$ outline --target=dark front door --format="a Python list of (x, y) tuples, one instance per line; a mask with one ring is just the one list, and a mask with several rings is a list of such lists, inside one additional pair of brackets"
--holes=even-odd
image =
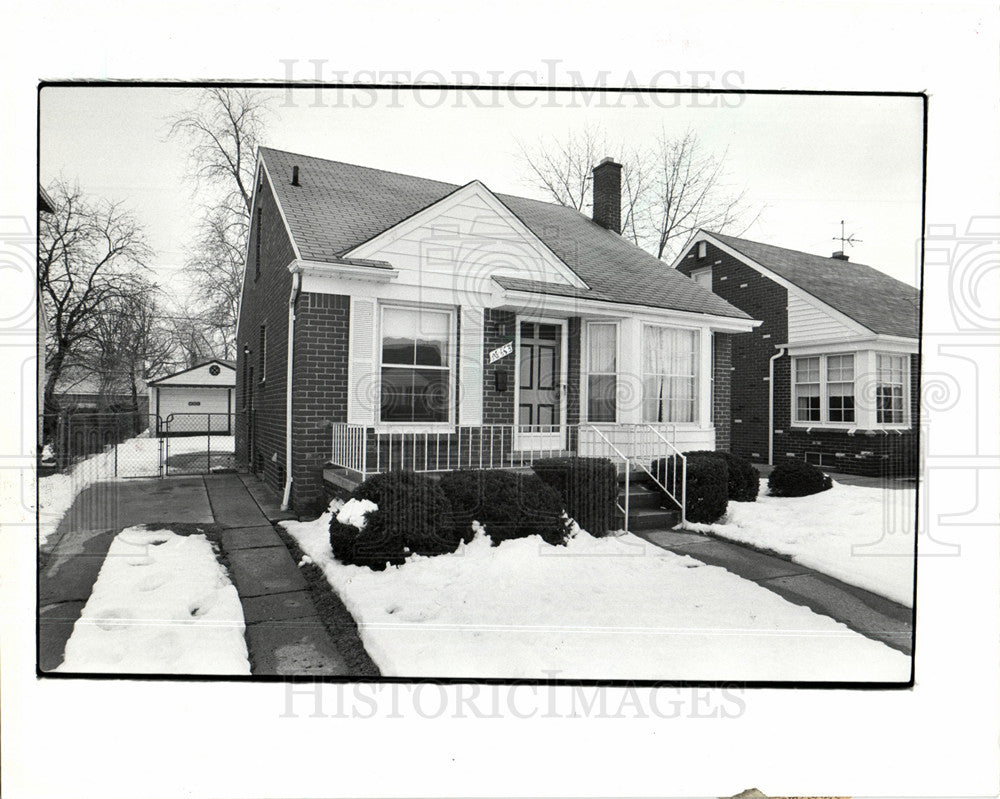
[(556, 323), (521, 322), (519, 330), (518, 373), (519, 387), (518, 412), (518, 433), (522, 448), (558, 448), (562, 437), (561, 422), (563, 394), (561, 382), (563, 325)]

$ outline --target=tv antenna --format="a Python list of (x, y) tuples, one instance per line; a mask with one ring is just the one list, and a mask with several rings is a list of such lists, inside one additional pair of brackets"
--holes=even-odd
[(845, 235), (845, 224), (844, 220), (840, 220), (841, 232), (841, 236), (836, 236), (831, 240), (836, 240), (841, 242), (841, 250), (848, 244), (853, 245), (860, 243), (863, 243), (863, 240), (856, 238), (853, 234)]

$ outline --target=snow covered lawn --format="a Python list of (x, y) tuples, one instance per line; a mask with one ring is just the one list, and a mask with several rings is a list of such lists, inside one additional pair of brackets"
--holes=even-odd
[(249, 674), (242, 608), (236, 589), (216, 559), (211, 545), (204, 535), (180, 536), (168, 530), (150, 530), (140, 526), (124, 529), (112, 543), (90, 597), (67, 643), (64, 662), (57, 670), (69, 672), (215, 674)]
[(494, 548), (482, 533), (454, 554), (435, 557), (412, 556), (405, 565), (380, 572), (341, 564), (332, 557), (327, 526), (337, 504), (315, 522), (282, 522), (310, 561), (318, 565), (357, 621), (365, 647), (385, 675), (406, 677), (638, 679), (907, 681), (910, 658), (730, 573), (660, 549), (632, 535), (597, 539), (582, 531), (565, 548), (548, 546), (537, 537), (508, 541)]
[[(94, 483), (126, 478), (158, 476), (160, 453), (165, 440), (152, 437), (147, 431), (118, 445), (117, 462), (114, 448), (91, 456), (73, 465), (68, 471), (38, 479), (39, 513), (39, 546), (43, 547), (80, 492)], [(171, 438), (169, 445), (169, 456), (206, 451), (206, 436)], [(233, 452), (234, 436), (212, 436), (212, 452)]]
[(794, 561), (847, 583), (873, 592), (907, 606), (912, 607), (915, 546), (915, 488), (883, 488), (849, 485), (834, 481), (833, 489), (806, 497), (775, 497), (767, 495), (767, 479), (762, 479), (758, 500), (754, 503), (730, 502), (726, 516), (713, 525), (690, 523), (688, 528), (791, 556)]

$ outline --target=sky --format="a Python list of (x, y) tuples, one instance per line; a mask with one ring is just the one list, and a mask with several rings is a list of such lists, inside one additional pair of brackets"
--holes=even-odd
[[(865, 263), (909, 284), (919, 283), (919, 244), (921, 229), (923, 116), (919, 97), (816, 95), (658, 95), (603, 95), (527, 93), (478, 94), (406, 89), (363, 90), (265, 89), (272, 100), (265, 144), (276, 148), (461, 184), (478, 179), (495, 192), (548, 199), (528, 181), (518, 143), (530, 146), (590, 127), (604, 129), (609, 139), (631, 146), (692, 130), (706, 149), (725, 158), (727, 183), (763, 210), (743, 237), (824, 256), (839, 248), (840, 222), (860, 242), (845, 249), (853, 261)], [(183, 141), (168, 138), (169, 117), (194, 105), (198, 89), (106, 86), (46, 87), (40, 99), (40, 177), (44, 186), (58, 179), (78, 182), (86, 193), (125, 204), (143, 226), (155, 255), (151, 263), (163, 288), (180, 303), (188, 290), (181, 268), (198, 222), (199, 200), (188, 177), (190, 163)]]

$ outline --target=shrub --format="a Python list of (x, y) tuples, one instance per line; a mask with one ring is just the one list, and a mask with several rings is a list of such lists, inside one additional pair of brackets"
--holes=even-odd
[[(728, 469), (725, 459), (711, 456), (688, 454), (687, 463), (686, 520), (691, 522), (714, 523), (726, 512), (728, 501)], [(653, 461), (651, 472), (664, 485), (669, 487), (673, 485), (673, 471), (675, 467), (680, 468), (680, 458), (671, 457)], [(680, 491), (680, 474), (677, 478), (678, 494)]]
[(602, 536), (615, 527), (615, 511), (618, 488), (616, 466), (607, 458), (565, 457), (540, 459), (533, 464), (533, 470), (543, 482), (557, 491), (563, 499), (566, 513), (593, 536)]
[(538, 534), (549, 544), (557, 545), (565, 543), (569, 528), (563, 516), (563, 501), (559, 494), (534, 474), (500, 470), (460, 470), (444, 473), (439, 485), (450, 502), (455, 535), (471, 536), (471, 524), (474, 520), (484, 525), (495, 546), (505, 540)]
[(760, 472), (746, 459), (725, 451), (718, 450), (716, 451), (695, 451), (686, 453), (688, 458), (697, 457), (715, 457), (725, 460), (728, 470), (728, 497), (729, 501), (751, 502), (756, 501), (759, 491)]
[(789, 460), (779, 463), (773, 470), (768, 481), (769, 493), (774, 496), (793, 497), (812, 495), (832, 488), (832, 479), (820, 469), (813, 465), (802, 461)]
[(379, 508), (367, 514), (364, 530), (338, 522), (336, 515), (330, 522), (330, 537), (333, 554), (344, 563), (367, 566), (376, 570), (384, 569), (387, 564), (400, 565), (409, 553), (432, 555), (455, 551), (460, 540), (451, 523), (451, 509), (447, 498), (433, 478), (411, 472), (396, 471), (374, 476), (361, 483), (352, 494), (353, 499), (365, 499), (375, 503)]

